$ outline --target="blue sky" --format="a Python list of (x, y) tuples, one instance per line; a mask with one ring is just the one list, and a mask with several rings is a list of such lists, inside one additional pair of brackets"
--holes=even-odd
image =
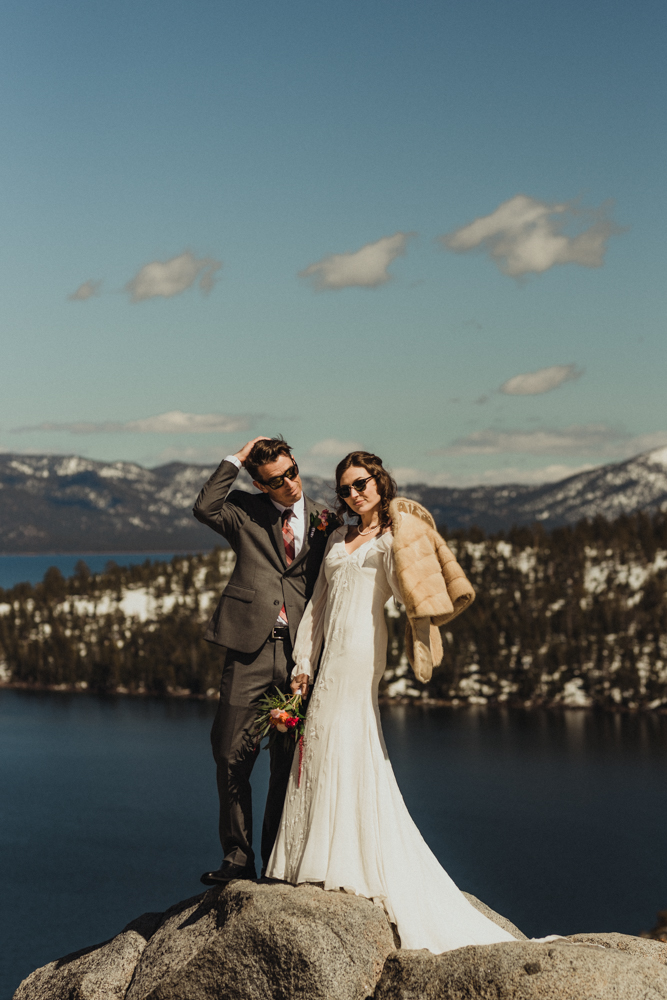
[(548, 479), (667, 444), (665, 401), (665, 9), (659, 2), (420, 2), (240, 3), (119, 0), (109, 4), (22, 1), (5, 4), (0, 15), (3, 257), (0, 450), (71, 453), (154, 465), (171, 460), (212, 462), (257, 434), (284, 433), (307, 471), (326, 473), (353, 443), (374, 450), (406, 480), (453, 484)]

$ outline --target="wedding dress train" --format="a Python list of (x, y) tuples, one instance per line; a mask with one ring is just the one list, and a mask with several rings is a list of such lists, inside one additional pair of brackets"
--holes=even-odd
[(379, 681), (386, 667), (387, 633), (383, 607), (392, 594), (401, 600), (393, 564), (391, 532), (380, 535), (348, 554), (344, 542), (347, 527), (332, 532), (316, 587), (299, 629), (294, 652), (297, 671), (313, 674), (324, 641), (324, 652), (308, 708), (302, 762), (296, 752), (278, 835), (267, 869), (268, 877), (294, 883), (313, 882), (366, 897), (384, 908), (397, 929), (403, 949), (426, 948), (435, 953), (468, 945), (515, 940), (512, 936), (480, 913), (469, 903), (437, 861), (408, 813), (388, 758), (381, 727), (377, 698)]

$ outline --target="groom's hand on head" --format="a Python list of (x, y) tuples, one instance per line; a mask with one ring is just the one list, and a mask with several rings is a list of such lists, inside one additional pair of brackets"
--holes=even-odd
[(270, 440), (266, 435), (260, 435), (245, 444), (234, 456), (240, 461), (243, 466), (245, 466), (245, 462), (251, 450), (255, 443), (261, 440)]

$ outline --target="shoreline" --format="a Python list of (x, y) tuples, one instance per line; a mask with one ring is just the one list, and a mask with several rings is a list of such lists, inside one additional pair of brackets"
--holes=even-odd
[[(518, 701), (506, 701), (502, 702), (489, 700), (485, 703), (464, 701), (457, 699), (412, 698), (404, 696), (393, 698), (379, 696), (378, 702), (381, 707), (408, 706), (422, 708), (450, 708), (463, 710), (472, 708), (559, 711), (596, 711), (611, 714), (658, 716), (667, 714), (667, 705), (652, 709), (643, 706), (631, 707), (624, 705), (611, 706), (593, 703), (589, 705), (568, 705), (556, 702)], [(80, 683), (55, 685), (41, 685), (18, 682), (0, 682), (0, 691), (11, 690), (39, 693), (90, 695), (103, 698), (122, 697), (141, 699), (153, 698), (163, 700), (185, 700), (215, 703), (219, 697), (218, 689), (212, 694), (198, 694), (186, 689), (173, 689), (162, 693), (143, 691), (132, 691), (122, 686), (116, 689), (102, 692), (92, 690)]]

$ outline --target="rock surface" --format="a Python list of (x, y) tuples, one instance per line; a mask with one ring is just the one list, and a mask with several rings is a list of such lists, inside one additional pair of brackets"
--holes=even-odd
[(483, 902), (471, 894), (464, 892), (463, 894), (473, 906), (489, 919), (514, 936), (518, 940), (527, 940), (527, 936), (509, 920), (492, 909)]
[(398, 951), (388, 957), (375, 993), (375, 1000), (514, 1000), (665, 1000), (667, 996), (667, 970), (658, 963), (617, 949), (559, 941), (546, 943), (520, 941), (493, 945), (465, 947), (436, 956), (427, 951)]
[(615, 933), (597, 933), (568, 935), (567, 940), (577, 943), (582, 943), (615, 949), (643, 958), (650, 958), (667, 966), (667, 943), (613, 932)]
[(427, 951), (396, 951), (392, 930), (383, 910), (361, 897), (325, 891), (314, 885), (261, 884), (245, 881), (213, 889), (178, 904), (162, 914), (144, 914), (110, 941), (78, 952), (36, 970), (19, 987), (13, 1000), (437, 1000), (667, 1000), (667, 943), (620, 934), (580, 934), (550, 942), (529, 942), (518, 928), (472, 895), (465, 895), (478, 910), (519, 939), (515, 942), (462, 948), (436, 956)]
[(75, 952), (36, 970), (22, 982), (14, 995), (14, 1000), (97, 1000), (124, 1000), (138, 962), (150, 937), (162, 918), (162, 914), (147, 913), (133, 921), (119, 934), (109, 941)]
[(239, 881), (222, 890), (215, 888), (164, 920), (142, 955), (126, 1000), (200, 1000), (223, 997), (227, 1000), (265, 1000), (289, 997), (307, 1000), (362, 1000), (372, 994), (388, 954), (395, 949), (392, 931), (383, 911), (364, 898), (325, 891), (316, 886), (265, 885)]
[(384, 911), (365, 898), (325, 891), (314, 885), (259, 884), (245, 881), (232, 883), (225, 889), (216, 888), (173, 907), (160, 917), (159, 927), (151, 926), (150, 943), (131, 925), (113, 940), (40, 968), (21, 984), (13, 1000), (273, 1000), (363, 1000), (372, 995), (388, 954), (395, 949), (393, 933)]
[(657, 915), (657, 921), (655, 927), (646, 932), (642, 932), (642, 937), (649, 938), (667, 943), (667, 910), (660, 910)]

